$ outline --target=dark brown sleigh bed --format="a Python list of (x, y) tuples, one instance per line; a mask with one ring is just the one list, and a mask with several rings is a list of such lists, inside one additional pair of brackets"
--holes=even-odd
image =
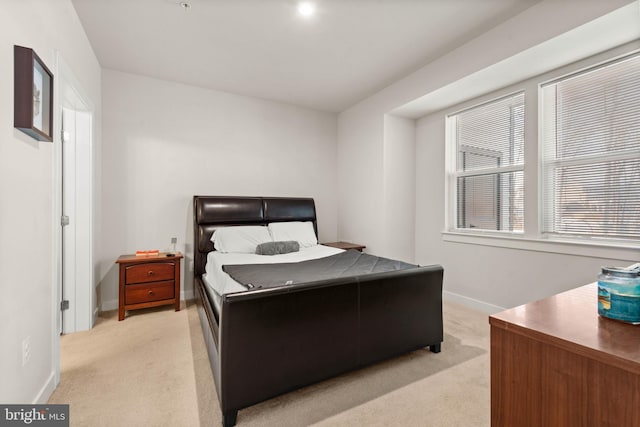
[(439, 265), (353, 277), (319, 281), (292, 286), (281, 286), (222, 295), (220, 315), (216, 313), (208, 291), (202, 280), (208, 253), (214, 250), (210, 237), (215, 229), (224, 226), (265, 224), (286, 221), (312, 221), (317, 234), (316, 212), (313, 198), (283, 198), (194, 196), (194, 279), (199, 314), (222, 413), (223, 426), (235, 425), (238, 410), (287, 392), (391, 357), (425, 347), (439, 353), (443, 336), (442, 309), (442, 286), (443, 270)]

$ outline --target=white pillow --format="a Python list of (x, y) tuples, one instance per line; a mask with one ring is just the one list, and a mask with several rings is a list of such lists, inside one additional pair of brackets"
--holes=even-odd
[(273, 241), (297, 241), (301, 247), (311, 247), (317, 245), (318, 243), (312, 222), (287, 222), (269, 223), (268, 228)]
[(223, 227), (216, 229), (212, 235), (211, 240), (214, 244), (216, 250), (223, 253), (255, 253), (257, 245), (272, 241), (268, 228), (264, 226), (232, 226), (230, 227)]

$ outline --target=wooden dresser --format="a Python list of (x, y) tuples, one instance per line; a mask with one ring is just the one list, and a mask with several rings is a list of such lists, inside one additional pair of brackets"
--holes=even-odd
[(493, 427), (502, 426), (640, 426), (640, 327), (600, 317), (597, 313), (597, 284), (593, 283), (588, 285), (490, 316), (491, 334), (491, 422)]
[(119, 266), (119, 321), (123, 320), (125, 316), (125, 311), (165, 305), (175, 305), (175, 311), (180, 311), (180, 266), (183, 256), (180, 252), (172, 256), (167, 256), (163, 252), (156, 256), (147, 256), (125, 255), (120, 256), (116, 262)]

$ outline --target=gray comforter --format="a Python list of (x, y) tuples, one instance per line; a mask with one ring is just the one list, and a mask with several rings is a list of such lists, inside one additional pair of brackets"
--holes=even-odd
[(366, 274), (409, 269), (418, 266), (400, 261), (370, 255), (354, 250), (349, 250), (332, 256), (318, 259), (291, 263), (266, 264), (225, 265), (221, 268), (235, 280), (251, 289), (291, 285), (328, 279), (358, 276)]

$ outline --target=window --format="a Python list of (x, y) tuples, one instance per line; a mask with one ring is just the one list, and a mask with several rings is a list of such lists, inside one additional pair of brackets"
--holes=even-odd
[(543, 231), (546, 235), (589, 237), (612, 239), (640, 239), (640, 55), (636, 54), (544, 84), (541, 88), (543, 162), (542, 166), (543, 200)]
[(442, 235), (445, 241), (591, 256), (595, 253), (602, 258), (636, 260), (640, 239), (640, 51), (625, 46), (549, 72), (545, 76), (554, 75), (553, 80), (536, 76), (495, 92), (493, 99), (468, 107), (473, 101), (465, 103), (464, 108), (445, 112), (446, 139), (446, 228)]
[(455, 113), (447, 117), (449, 145), (455, 147), (455, 166), (451, 175), (451, 186), (456, 195), (451, 199), (455, 201), (453, 224), (455, 229), (471, 229), (516, 232), (523, 232), (524, 206), (524, 93), (521, 92)]

